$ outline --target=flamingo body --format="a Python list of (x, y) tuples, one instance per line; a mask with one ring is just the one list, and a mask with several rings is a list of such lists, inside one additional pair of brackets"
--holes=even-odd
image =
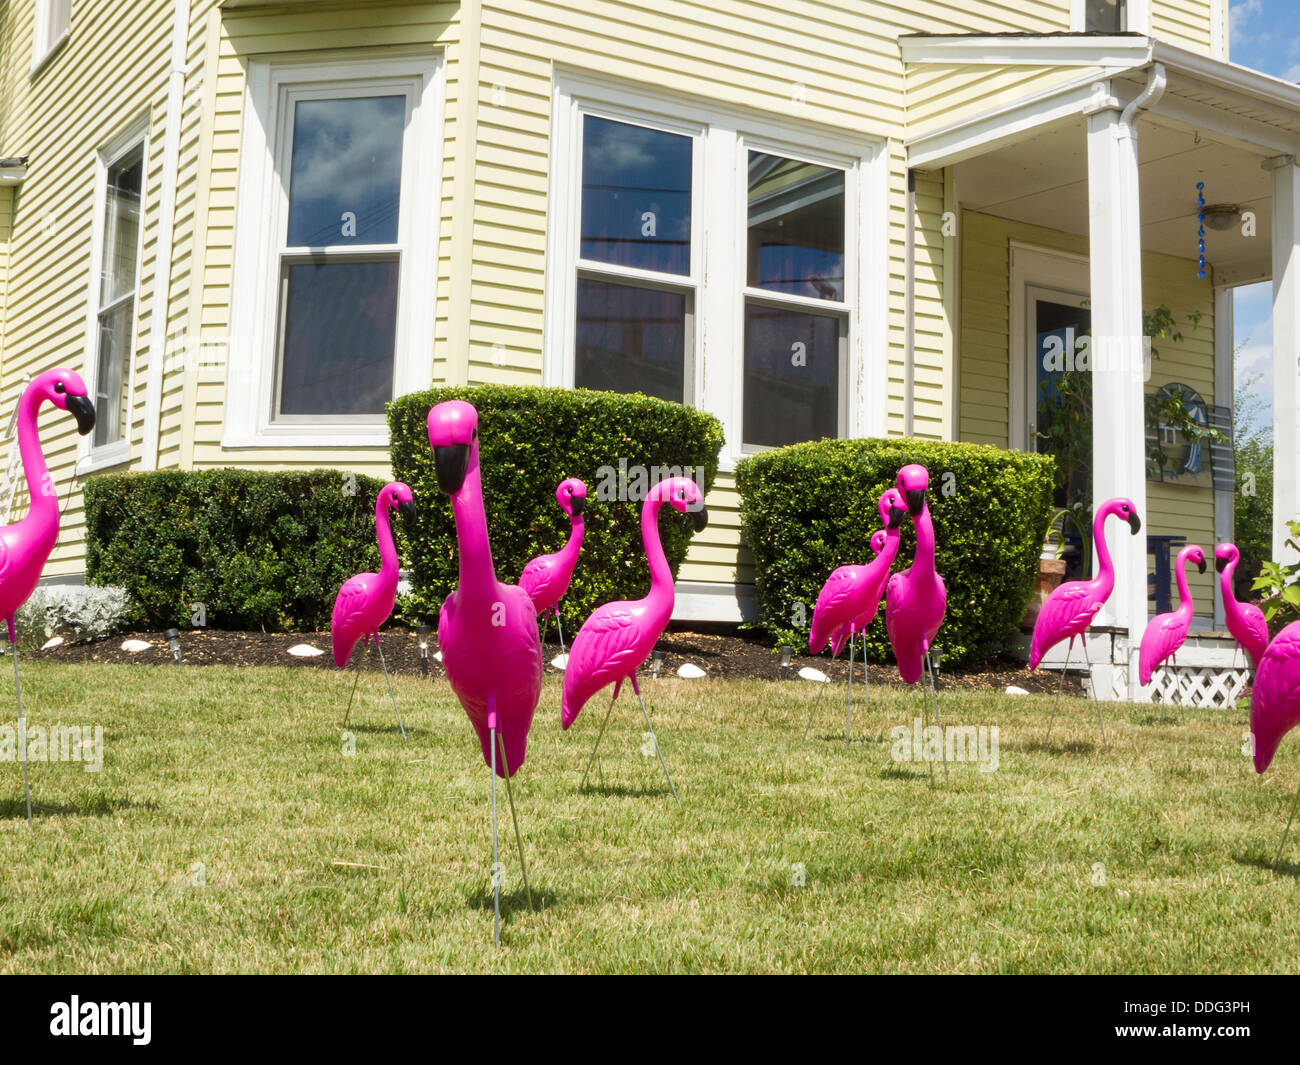
[(480, 740), (485, 764), (493, 765), (492, 729), (498, 730), (505, 752), (505, 763), (495, 758), (497, 776), (513, 777), (526, 759), (528, 734), (541, 691), (543, 666), (535, 609), (525, 589), (500, 582), (495, 575), (482, 496), (476, 410), (467, 402), (455, 400), (436, 405), (428, 414), (428, 429), (439, 485), (450, 498), (456, 526), (459, 560), (458, 587), (445, 598), (439, 617), (438, 639), (448, 680)]
[(935, 568), (935, 539), (932, 522), (925, 498), (929, 476), (923, 465), (911, 464), (901, 468), (897, 478), (897, 488), (905, 498), (916, 529), (917, 545), (912, 565), (889, 579), (887, 586), (886, 619), (887, 634), (904, 683), (915, 684), (922, 675), (925, 659), (941, 625), (946, 611), (946, 586)]
[(906, 514), (903, 499), (896, 489), (891, 488), (878, 500), (878, 510), (888, 529), (874, 533), (870, 544), (877, 557), (868, 565), (845, 565), (834, 570), (823, 585), (815, 605), (809, 639), (810, 652), (817, 655), (830, 639), (833, 657), (838, 657), (845, 643), (867, 627), (875, 618), (899, 545), (901, 521)]
[(1219, 573), (1226, 625), (1236, 642), (1245, 652), (1254, 668), (1258, 669), (1260, 661), (1269, 643), (1269, 633), (1267, 623), (1262, 610), (1252, 603), (1241, 603), (1236, 599), (1233, 583), (1233, 576), (1240, 557), (1237, 547), (1231, 543), (1221, 543), (1216, 546), (1216, 568)]
[(568, 478), (558, 486), (556, 494), (560, 506), (570, 518), (572, 531), (569, 539), (561, 551), (536, 557), (528, 562), (521, 573), (519, 584), (529, 595), (538, 615), (557, 609), (559, 600), (567, 593), (574, 571), (583, 540), (585, 527), (582, 514), (587, 492), (586, 484), (577, 478)]
[(1254, 765), (1258, 773), (1263, 773), (1269, 766), (1283, 737), (1300, 722), (1300, 622), (1293, 622), (1284, 628), (1268, 646), (1259, 662), (1251, 696), (1251, 729), (1254, 739)]
[(1186, 578), (1186, 567), (1189, 562), (1197, 563), (1203, 574), (1206, 567), (1205, 554), (1199, 546), (1189, 545), (1180, 550), (1176, 563), (1176, 576), (1179, 595), (1179, 605), (1174, 611), (1153, 617), (1144, 631), (1139, 651), (1139, 681), (1144, 686), (1149, 684), (1154, 671), (1167, 658), (1174, 656), (1185, 641), (1194, 612), (1194, 606)]
[(413, 507), (413, 494), (409, 486), (401, 482), (391, 482), (382, 488), (376, 501), (375, 516), (376, 533), (381, 555), (381, 568), (379, 572), (365, 572), (354, 575), (342, 585), (336, 597), (331, 619), (331, 639), (334, 662), (342, 669), (351, 657), (358, 639), (364, 643), (372, 638), (378, 646), (378, 630), (388, 619), (393, 609), (399, 577), (399, 565), (391, 530), (389, 512), (392, 507)]
[(1099, 508), (1094, 519), (1093, 534), (1098, 562), (1098, 574), (1094, 579), (1066, 582), (1057, 587), (1046, 600), (1036, 619), (1033, 632), (1029, 665), (1034, 670), (1047, 652), (1061, 640), (1072, 640), (1084, 634), (1113, 591), (1114, 581), (1113, 563), (1104, 536), (1105, 520), (1112, 515), (1123, 517), (1129, 524), (1134, 536), (1141, 530), (1141, 522), (1134, 504), (1124, 497), (1114, 497)]
[(656, 484), (647, 495), (642, 508), (642, 535), (651, 574), (651, 587), (646, 597), (635, 601), (616, 601), (599, 606), (588, 618), (574, 638), (564, 676), (561, 724), (567, 730), (590, 698), (602, 688), (613, 682), (615, 700), (625, 679), (636, 685), (635, 673), (648, 656), (671, 617), (674, 599), (672, 576), (662, 548), (658, 527), (658, 513), (664, 501), (683, 513), (692, 508), (697, 532), (708, 522), (699, 487), (689, 478), (673, 477)]
[(56, 542), (59, 529), (59, 513), (57, 499), (40, 444), (37, 428), (37, 415), (42, 404), (47, 401), (74, 414), (83, 435), (93, 429), (94, 413), (83, 378), (72, 370), (56, 369), (41, 373), (27, 385), (19, 400), (17, 416), (18, 441), (30, 502), (28, 514), (17, 523), (0, 528), (0, 616), (6, 620), (10, 643), (16, 642), (15, 614), (36, 588), (44, 566)]

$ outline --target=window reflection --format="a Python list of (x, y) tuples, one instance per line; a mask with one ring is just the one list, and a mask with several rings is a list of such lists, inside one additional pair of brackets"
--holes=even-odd
[(748, 284), (752, 287), (818, 299), (844, 301), (845, 176), (843, 171), (751, 150), (748, 165)]
[(578, 295), (575, 383), (577, 387), (620, 392), (641, 392), (664, 399), (683, 402), (685, 386), (685, 333), (687, 302), (685, 294), (579, 278)]

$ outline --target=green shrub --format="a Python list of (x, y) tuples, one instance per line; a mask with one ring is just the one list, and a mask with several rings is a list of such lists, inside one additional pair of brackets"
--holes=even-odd
[[(85, 482), (88, 581), (125, 587), (139, 607), (132, 621), (157, 628), (190, 623), (194, 603), (204, 604), (206, 625), (231, 629), (310, 630), (327, 628), (335, 594), (343, 581), (354, 572), (378, 569), (379, 558), (374, 529), (374, 506), (382, 481), (334, 470), (270, 473), (231, 469), (205, 471), (166, 471), (97, 476)], [(402, 522), (394, 519), (393, 527), (400, 544)]]
[(1273, 475), (1273, 443), (1259, 435), (1251, 434), (1236, 447), (1238, 492), (1235, 497), (1234, 518), (1234, 541), (1240, 553), (1240, 560), (1234, 575), (1234, 592), (1239, 600), (1250, 601), (1253, 582), (1262, 572), (1264, 564), (1272, 559)]
[[(875, 503), (903, 465), (919, 462), (930, 470), (929, 504), (937, 537), (937, 567), (948, 589), (947, 614), (938, 638), (945, 664), (975, 666), (1003, 649), (1025, 610), (1038, 569), (1038, 561), (1051, 511), (1054, 464), (1049, 456), (1005, 451), (988, 446), (903, 439), (822, 440), (773, 450), (742, 460), (737, 469), (744, 535), (754, 554), (756, 582), (766, 632), (775, 640), (806, 649), (813, 608), (826, 577), (838, 566), (870, 560), (870, 536), (881, 526)], [(868, 631), (868, 647), (873, 660), (884, 661), (889, 647), (882, 619)], [(910, 520), (904, 524), (896, 571), (910, 565), (916, 541)]]
[[(416, 492), (417, 512), (410, 563), (412, 594), (406, 601), (407, 620), (436, 623), (442, 601), (457, 583), (456, 537), (450, 504), (438, 488), (427, 432), (427, 414), (433, 405), (456, 398), (473, 403), (478, 410), (481, 476), (497, 578), (514, 584), (527, 561), (537, 555), (559, 550), (569, 536), (570, 523), (555, 501), (555, 488), (564, 477), (579, 477), (588, 485), (584, 543), (573, 581), (564, 601), (564, 622), (572, 630), (600, 603), (643, 596), (650, 585), (640, 531), (640, 501), (619, 501), (616, 472), (624, 459), (628, 467), (692, 467), (704, 470), (698, 480), (707, 492), (714, 479), (723, 438), (717, 419), (683, 405), (639, 395), (524, 386), (442, 387), (402, 396), (388, 405), (393, 470)], [(664, 506), (659, 522), (665, 553), (675, 575), (684, 557), (692, 534), (690, 518)]]

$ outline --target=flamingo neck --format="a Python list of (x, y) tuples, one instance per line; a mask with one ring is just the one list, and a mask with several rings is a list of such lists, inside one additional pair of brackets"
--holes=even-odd
[(647, 498), (642, 510), (642, 537), (651, 577), (651, 589), (648, 598), (666, 592), (671, 593), (673, 585), (672, 574), (662, 547), (658, 526), (658, 516), (663, 501), (656, 498)]
[(39, 440), (37, 426), (37, 417), (43, 396), (31, 389), (25, 391), (20, 400), (17, 434), (19, 448), (30, 499), (27, 521), (34, 519), (44, 522), (52, 522), (55, 531), (58, 525), (58, 509), (57, 498)]
[(1111, 512), (1103, 507), (1094, 518), (1093, 535), (1097, 559), (1097, 574), (1093, 582), (1104, 598), (1108, 597), (1114, 586), (1114, 575), (1113, 562), (1108, 547), (1105, 535), (1105, 523)]
[[(922, 513), (913, 520), (916, 534), (916, 546), (913, 563), (911, 568), (913, 576), (925, 580), (931, 580), (935, 575), (935, 538), (931, 516), (927, 504), (923, 508)], [(889, 546), (887, 539), (886, 550)]]
[(901, 528), (896, 529), (886, 529), (886, 539), (880, 552), (877, 556), (877, 560), (882, 560), (887, 569), (892, 565), (897, 555), (901, 542)]
[(458, 542), (459, 570), (458, 580), (460, 589), (472, 595), (492, 596), (496, 594), (496, 580), (487, 527), (482, 494), (478, 446), (476, 441), (472, 446), (468, 470), (463, 484), (451, 497)]
[(571, 515), (571, 535), (567, 542), (558, 554), (561, 564), (570, 567), (576, 564), (576, 560), (579, 554), (584, 535), (585, 527), (584, 518), (580, 515)]
[(399, 563), (391, 528), (388, 500), (381, 494), (375, 506), (375, 526), (381, 561), (380, 576), (395, 583), (398, 577)]
[(1225, 610), (1240, 611), (1240, 605), (1236, 600), (1233, 582), (1233, 576), (1239, 559), (1233, 558), (1228, 561), (1219, 575), (1220, 584)]
[(1193, 613), (1194, 609), (1186, 574), (1187, 559), (1181, 559), (1176, 569), (1176, 581), (1179, 597), (1178, 613), (1189, 616)]

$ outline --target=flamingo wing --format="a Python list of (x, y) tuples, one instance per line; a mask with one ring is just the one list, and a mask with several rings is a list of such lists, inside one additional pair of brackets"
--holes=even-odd
[(1242, 635), (1247, 638), (1240, 641), (1252, 661), (1253, 665), (1257, 668), (1269, 643), (1269, 630), (1262, 610), (1252, 604), (1243, 604), (1241, 610)]
[(1149, 684), (1154, 671), (1168, 657), (1177, 651), (1186, 638), (1188, 627), (1187, 619), (1175, 612), (1155, 616), (1147, 625), (1140, 644), (1139, 665), (1139, 681), (1143, 685)]
[(1064, 639), (1079, 635), (1086, 630), (1105, 601), (1093, 595), (1089, 582), (1075, 581), (1060, 585), (1047, 599), (1036, 618), (1031, 646), (1030, 668), (1034, 669), (1049, 649)]
[(634, 672), (646, 655), (639, 648), (641, 633), (637, 625), (637, 615), (627, 608), (617, 607), (613, 609), (602, 608), (590, 616), (573, 641), (565, 671), (562, 701), (562, 728), (567, 729), (590, 697), (609, 683), (620, 682)]
[(367, 574), (357, 574), (347, 580), (338, 591), (331, 618), (331, 636), (334, 659), (338, 667), (343, 668), (351, 656), (358, 638), (366, 634), (365, 627), (366, 608), (370, 602)]
[(1288, 731), (1300, 724), (1300, 622), (1292, 622), (1269, 645), (1261, 659), (1252, 688), (1250, 724), (1254, 742), (1253, 760), (1257, 772), (1262, 773), (1268, 768), (1282, 739)]
[(819, 653), (834, 633), (852, 619), (851, 604), (855, 589), (860, 585), (863, 572), (862, 566), (842, 566), (832, 572), (823, 585), (814, 608), (809, 640), (810, 653)]
[(524, 568), (519, 579), (519, 584), (528, 594), (538, 612), (552, 605), (547, 599), (551, 584), (554, 582), (556, 574), (552, 555), (541, 555), (530, 560)]

